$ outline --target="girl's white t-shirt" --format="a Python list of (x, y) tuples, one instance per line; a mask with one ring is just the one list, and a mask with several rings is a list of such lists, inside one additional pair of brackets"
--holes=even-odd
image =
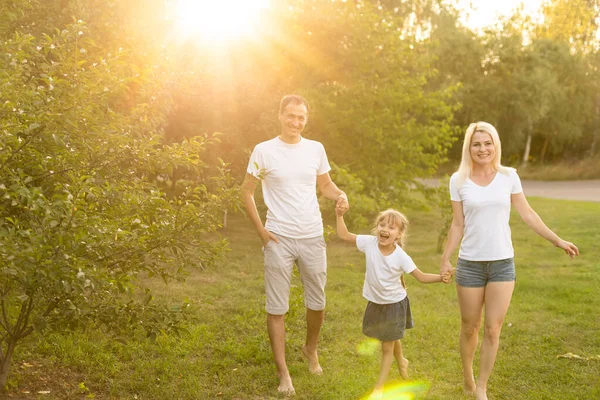
[(400, 247), (396, 245), (394, 252), (387, 256), (383, 255), (379, 249), (377, 237), (370, 235), (357, 235), (356, 240), (356, 246), (360, 251), (365, 253), (366, 261), (366, 268), (365, 279), (363, 287), (363, 297), (371, 302), (379, 304), (392, 304), (403, 300), (407, 295), (406, 291), (400, 282), (400, 278), (403, 273), (411, 273), (417, 268), (411, 257)]
[(511, 239), (511, 230), (509, 224), (511, 205), (511, 195), (523, 192), (520, 179), (515, 169), (507, 168), (508, 174), (498, 172), (490, 184), (484, 187), (477, 185), (468, 178), (461, 187), (457, 187), (458, 174), (454, 173), (450, 179), (450, 196), (452, 201), (462, 202), (464, 217), (464, 233), (459, 252), (459, 258), (472, 261), (488, 261), (501, 260), (514, 257), (514, 251)]
[(327, 173), (331, 168), (328, 161), (324, 147), (320, 142), (303, 138), (298, 143), (289, 144), (276, 137), (256, 145), (251, 155), (247, 170), (249, 174), (261, 179), (264, 201), (268, 209), (265, 224), (266, 229), (281, 236), (298, 239), (317, 237), (323, 235), (323, 224), (316, 193), (316, 182), (317, 176)]

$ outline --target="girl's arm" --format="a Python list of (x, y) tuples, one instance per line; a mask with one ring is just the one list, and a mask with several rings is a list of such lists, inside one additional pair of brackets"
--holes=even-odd
[(417, 268), (410, 273), (410, 274), (418, 280), (419, 282), (424, 283), (430, 283), (443, 282), (442, 275), (438, 274), (425, 273), (420, 270)]
[(343, 214), (345, 211), (340, 209), (336, 206), (336, 213), (337, 219), (336, 223), (338, 236), (343, 240), (349, 243), (356, 244), (356, 235), (349, 232), (347, 228), (343, 218)]
[(464, 214), (462, 204), (462, 202), (452, 201), (453, 217), (452, 223), (449, 231), (447, 240), (442, 257), (440, 269), (440, 274), (448, 273), (452, 273), (452, 266), (450, 262), (450, 258), (458, 246), (463, 236), (464, 230)]
[(562, 249), (572, 258), (576, 255), (579, 255), (579, 250), (575, 245), (562, 239), (546, 226), (540, 217), (530, 206), (523, 192), (511, 195), (511, 201), (525, 223), (536, 233), (553, 244), (553, 245)]

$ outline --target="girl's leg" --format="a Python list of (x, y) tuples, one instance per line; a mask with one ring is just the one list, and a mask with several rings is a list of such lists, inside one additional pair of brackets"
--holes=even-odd
[(400, 340), (396, 340), (394, 343), (394, 356), (397, 362), (400, 373), (403, 379), (408, 379), (408, 365), (409, 363), (407, 359), (403, 357), (402, 345)]
[(473, 362), (474, 356), (478, 343), (478, 334), (480, 326), (482, 310), (484, 302), (485, 287), (478, 287), (474, 288), (457, 285), (457, 291), (461, 315), (461, 325), (459, 341), (460, 343), (460, 352), (463, 370), (464, 391), (468, 394), (474, 394), (476, 389), (473, 372)]
[(494, 365), (499, 344), (499, 339), (504, 319), (509, 307), (515, 283), (514, 282), (496, 282), (488, 283), (485, 290), (485, 314), (484, 337), (481, 348), (480, 361), (480, 371), (477, 383), (477, 388), (476, 395), (478, 400), (487, 400), (486, 392), (488, 380)]
[(380, 371), (379, 375), (378, 380), (373, 391), (373, 397), (375, 398), (382, 395), (385, 382), (389, 375), (394, 354), (395, 341), (386, 341), (382, 343), (382, 357), (380, 367)]

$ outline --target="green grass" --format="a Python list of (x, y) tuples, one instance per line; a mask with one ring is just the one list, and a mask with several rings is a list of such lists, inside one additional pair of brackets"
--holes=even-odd
[[(586, 158), (581, 160), (563, 161), (556, 163), (541, 164), (529, 163), (525, 168), (518, 163), (509, 165), (517, 168), (520, 178), (526, 180), (556, 181), (579, 180), (591, 180), (600, 179), (600, 156), (593, 158)], [(459, 161), (449, 161), (439, 166), (437, 176), (451, 175), (455, 172), (459, 165)]]
[[(249, 223), (242, 216), (235, 216), (222, 234), (230, 240), (231, 248), (225, 262), (213, 270), (193, 271), (185, 283), (176, 283), (165, 286), (157, 281), (148, 281), (160, 301), (190, 299), (194, 310), (189, 337), (159, 337), (155, 343), (142, 340), (125, 344), (111, 341), (99, 332), (76, 333), (31, 339), (16, 355), (11, 384), (11, 394), (34, 398), (37, 391), (50, 390), (45, 399), (83, 398), (112, 399), (277, 399), (275, 372), (265, 326), (262, 255), (259, 242)], [(532, 198), (530, 202), (551, 228), (580, 247), (581, 257), (573, 261), (532, 232), (514, 214), (512, 222), (518, 276), (513, 300), (504, 325), (496, 366), (487, 391), (491, 399), (600, 399), (600, 360), (563, 359), (556, 356), (571, 352), (585, 357), (600, 355), (600, 299), (598, 295), (600, 258), (600, 204)], [(304, 340), (305, 328), (301, 282), (294, 276), (290, 311), (287, 317), (287, 359), (299, 400), (312, 399), (348, 400), (361, 398), (372, 390), (379, 368), (379, 350), (359, 351), (366, 341), (360, 330), (365, 301), (361, 296), (364, 273), (364, 258), (360, 252), (336, 240), (329, 242), (328, 302), (319, 351), (324, 376), (311, 376), (298, 351)], [(424, 382), (428, 390), (416, 398), (453, 400), (462, 398), (460, 361), (458, 351), (459, 314), (454, 285), (433, 284), (424, 286), (409, 276), (407, 280), (415, 326), (403, 339), (405, 355), (411, 362), (409, 370), (412, 379)], [(411, 228), (407, 249), (421, 269), (428, 272), (437, 272), (440, 257), (435, 251), (439, 222), (438, 213), (408, 212)], [(401, 383), (398, 371), (393, 369), (389, 384)]]
[(552, 164), (530, 164), (526, 167), (517, 167), (521, 179), (531, 180), (554, 181), (577, 180), (600, 179), (600, 158), (589, 158), (577, 161), (563, 162)]

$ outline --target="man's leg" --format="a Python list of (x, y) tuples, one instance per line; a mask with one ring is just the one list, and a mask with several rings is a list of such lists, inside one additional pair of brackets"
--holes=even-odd
[(327, 277), (327, 268), (326, 249), (325, 242), (323, 237), (316, 238), (304, 239), (298, 242), (300, 250), (299, 257), (297, 263), (300, 274), (304, 287), (306, 310), (307, 332), (305, 345), (302, 346), (301, 351), (304, 356), (308, 360), (309, 372), (320, 375), (323, 371), (319, 363), (317, 352), (317, 348), (321, 327), (324, 319), (325, 297), (325, 288)]
[(280, 381), (278, 391), (284, 394), (291, 394), (295, 393), (285, 359), (285, 315), (288, 309), (290, 286), (294, 257), (289, 245), (289, 239), (282, 237), (278, 237), (279, 243), (270, 242), (264, 247), (266, 304), (267, 318), (267, 327), (271, 346), (277, 371), (277, 375)]
[(295, 392), (285, 359), (285, 315), (279, 315), (267, 314), (267, 324), (268, 332), (276, 366), (277, 372), (280, 382), (278, 388), (278, 392), (290, 395), (295, 393)]
[(306, 342), (301, 351), (308, 361), (310, 372), (319, 375), (323, 372), (318, 360), (317, 347), (321, 328), (324, 318), (324, 310), (317, 311), (306, 308), (306, 317), (307, 327)]

